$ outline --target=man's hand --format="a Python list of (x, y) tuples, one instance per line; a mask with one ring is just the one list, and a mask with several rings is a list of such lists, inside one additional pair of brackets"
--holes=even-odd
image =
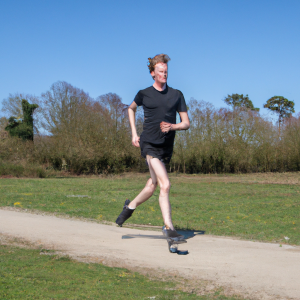
[(160, 124), (161, 131), (165, 133), (169, 132), (171, 130), (172, 126), (172, 125), (173, 124), (162, 121)]
[(140, 137), (136, 136), (135, 136), (133, 137), (132, 138), (132, 145), (136, 147), (140, 147), (139, 140), (140, 142)]

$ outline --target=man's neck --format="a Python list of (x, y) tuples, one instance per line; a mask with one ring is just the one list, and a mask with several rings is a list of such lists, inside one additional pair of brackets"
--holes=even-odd
[(165, 90), (167, 83), (159, 84), (161, 83), (154, 82), (153, 86), (156, 90), (161, 91)]

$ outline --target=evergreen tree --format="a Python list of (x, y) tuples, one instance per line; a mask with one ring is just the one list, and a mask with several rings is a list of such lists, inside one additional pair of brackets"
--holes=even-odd
[(233, 95), (228, 95), (224, 100), (226, 104), (233, 107), (233, 109), (238, 108), (243, 108), (250, 109), (253, 111), (259, 111), (259, 108), (255, 108), (251, 100), (250, 100), (248, 95), (244, 96), (243, 94), (231, 94)]
[(27, 100), (23, 99), (22, 100), (23, 120), (16, 120), (16, 117), (13, 116), (9, 118), (9, 123), (5, 128), (6, 131), (8, 131), (10, 136), (16, 136), (21, 138), (24, 140), (32, 140), (33, 142), (33, 117), (32, 117), (34, 110), (39, 106), (36, 104), (29, 104)]
[(269, 109), (273, 112), (277, 113), (278, 115), (279, 133), (280, 131), (280, 127), (285, 118), (290, 118), (291, 114), (295, 112), (294, 107), (295, 103), (292, 101), (290, 101), (282, 96), (275, 96), (266, 101), (265, 105), (264, 103), (264, 108), (268, 108)]

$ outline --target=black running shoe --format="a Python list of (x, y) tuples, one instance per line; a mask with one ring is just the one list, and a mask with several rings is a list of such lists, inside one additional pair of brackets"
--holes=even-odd
[(120, 214), (116, 220), (116, 224), (118, 224), (121, 228), (122, 226), (122, 225), (127, 219), (131, 217), (131, 216), (134, 211), (134, 209), (129, 209), (128, 206), (130, 202), (130, 200), (128, 199), (126, 199), (125, 204), (123, 208), (123, 210)]
[(167, 229), (166, 226), (163, 226), (162, 228), (162, 232), (165, 237), (168, 238), (172, 239), (174, 241), (180, 241), (185, 239), (183, 235), (180, 235), (180, 234), (176, 232), (176, 230)]

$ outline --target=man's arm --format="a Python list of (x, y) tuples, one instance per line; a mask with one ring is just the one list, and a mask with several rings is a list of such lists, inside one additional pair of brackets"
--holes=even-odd
[(179, 112), (180, 118), (181, 118), (181, 122), (177, 124), (173, 124), (165, 122), (161, 122), (160, 125), (162, 132), (166, 132), (178, 130), (188, 130), (190, 126), (190, 122), (189, 120), (188, 113), (186, 112)]
[(135, 115), (137, 107), (137, 104), (133, 101), (129, 107), (128, 109), (128, 113), (129, 119), (132, 135), (132, 145), (139, 147), (139, 141), (140, 139), (137, 134), (135, 122)]

